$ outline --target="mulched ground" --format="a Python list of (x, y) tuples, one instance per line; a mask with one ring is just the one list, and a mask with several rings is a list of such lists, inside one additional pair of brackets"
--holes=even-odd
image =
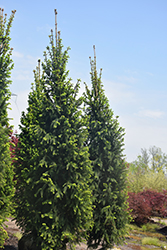
[[(5, 241), (4, 250), (18, 250), (18, 238), (15, 236), (13, 236), (13, 233), (20, 232), (20, 229), (16, 226), (15, 222), (10, 219), (9, 220), (6, 224), (9, 226), (6, 228), (5, 229), (8, 233), (9, 238)], [(141, 250), (141, 249), (140, 245), (132, 244), (127, 237), (125, 244), (122, 246), (116, 247), (112, 250)], [(157, 231), (162, 234), (167, 236), (167, 226), (163, 227), (162, 227), (158, 230)], [(87, 246), (85, 244), (81, 243), (81, 245), (76, 246), (76, 250), (87, 250)], [(150, 248), (151, 249), (152, 249), (151, 245)]]
[[(18, 241), (17, 237), (14, 236), (10, 233), (8, 233), (9, 238), (7, 239), (5, 243), (4, 248), (3, 250), (18, 250)], [(127, 244), (127, 245), (116, 247), (112, 250), (116, 249), (114, 250), (132, 250), (136, 249), (134, 250), (140, 249), (138, 250), (142, 249), (139, 247), (138, 249), (137, 246), (134, 246), (130, 244)], [(87, 249), (86, 245), (82, 243), (81, 245), (76, 246), (76, 250), (85, 250)]]
[[(14, 236), (9, 232), (8, 234), (9, 238), (7, 239), (5, 243), (4, 248), (3, 250), (18, 250), (18, 238)], [(126, 245), (124, 246), (120, 246), (122, 247), (113, 248), (116, 250), (133, 250), (134, 248), (129, 247)], [(76, 250), (85, 250), (87, 249), (86, 245), (82, 243), (81, 245), (76, 246)]]

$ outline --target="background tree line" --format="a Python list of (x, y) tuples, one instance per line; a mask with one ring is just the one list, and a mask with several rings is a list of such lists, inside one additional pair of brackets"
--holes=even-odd
[(145, 189), (151, 189), (159, 191), (162, 191), (163, 189), (167, 189), (167, 154), (163, 153), (161, 149), (155, 146), (153, 146), (148, 149), (141, 149), (141, 153), (134, 162), (128, 164), (128, 184), (129, 188), (127, 189), (131, 192), (133, 192), (137, 193), (144, 190)]

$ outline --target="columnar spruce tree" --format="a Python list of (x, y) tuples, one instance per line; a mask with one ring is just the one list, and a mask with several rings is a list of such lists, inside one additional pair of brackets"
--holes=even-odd
[[(88, 241), (88, 246), (91, 247), (96, 248), (100, 245), (104, 249), (112, 247), (114, 243), (120, 243), (122, 240), (125, 233), (125, 227), (128, 220), (127, 208), (125, 191), (124, 190), (126, 186), (125, 184), (126, 180), (125, 164), (122, 153), (123, 149), (123, 141), (124, 129), (120, 127), (117, 118), (114, 118), (113, 112), (109, 106), (109, 102), (105, 95), (101, 80), (101, 72), (99, 77), (96, 68), (96, 56), (94, 56), (94, 60), (91, 60), (91, 79), (92, 87), (91, 91), (86, 84), (85, 103), (85, 112), (89, 122), (89, 130), (88, 128), (89, 135), (87, 141), (87, 146), (89, 146), (90, 159), (92, 163), (93, 171), (94, 175), (92, 177), (92, 186), (94, 201), (94, 212), (93, 210), (94, 227), (88, 233), (89, 236)], [(94, 54), (95, 52), (95, 46), (94, 48)]]
[(13, 176), (13, 168), (11, 163), (10, 150), (10, 145), (9, 141), (10, 129), (8, 114), (8, 108), (10, 96), (11, 94), (9, 90), (9, 85), (11, 84), (10, 75), (13, 65), (11, 57), (12, 48), (11, 50), (10, 45), (10, 30), (12, 23), (14, 17), (15, 11), (13, 11), (8, 21), (7, 20), (7, 16), (3, 14), (4, 9), (0, 9), (0, 248), (3, 244), (4, 238), (6, 237), (3, 230), (2, 225), (6, 218), (11, 213), (9, 213), (11, 206), (11, 199), (14, 193)]
[(77, 99), (77, 95), (79, 88), (79, 82), (74, 86), (68, 78), (68, 72), (66, 68), (68, 57), (68, 50), (63, 51), (62, 43), (59, 35), (56, 34), (56, 46), (54, 43), (53, 30), (50, 36), (50, 46), (47, 47), (47, 52), (44, 52), (44, 61), (42, 64), (42, 72), (39, 66), (35, 73), (35, 83), (29, 96), (27, 113), (22, 113), (21, 123), (20, 127), (21, 131), (19, 139), (17, 155), (18, 159), (17, 174), (17, 183), (16, 202), (18, 206), (16, 213), (16, 218), (17, 222), (27, 233), (31, 232), (31, 236), (38, 245), (39, 249), (55, 249), (66, 248), (67, 243), (71, 244), (81, 242), (86, 232), (92, 223), (92, 209), (91, 192), (89, 186), (89, 181), (91, 174), (91, 166), (89, 158), (88, 149), (84, 144), (87, 134), (86, 125), (79, 109), (82, 102), (82, 98)]

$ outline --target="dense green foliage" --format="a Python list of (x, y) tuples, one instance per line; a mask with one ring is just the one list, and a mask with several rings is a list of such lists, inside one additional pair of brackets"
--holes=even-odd
[(25, 234), (31, 232), (33, 238), (36, 243), (42, 249), (61, 249), (66, 248), (66, 244), (78, 243), (82, 241), (82, 237), (86, 237), (86, 231), (91, 227), (92, 221), (92, 210), (91, 193), (89, 185), (89, 181), (91, 174), (91, 166), (89, 158), (88, 149), (84, 144), (87, 134), (85, 120), (83, 119), (79, 110), (82, 103), (82, 98), (77, 99), (77, 95), (79, 88), (79, 82), (74, 86), (68, 78), (68, 71), (66, 71), (66, 65), (68, 58), (67, 50), (63, 51), (63, 47), (59, 36), (56, 46), (54, 45), (53, 32), (50, 37), (50, 46), (47, 47), (47, 52), (44, 52), (44, 62), (42, 65), (42, 76), (40, 76), (40, 64), (35, 72), (35, 83), (29, 96), (27, 113), (22, 113), (21, 123), (20, 127), (21, 131), (19, 139), (17, 155), (18, 159), (17, 166), (17, 191), (15, 196), (17, 205), (16, 216), (17, 223), (25, 230)]
[(92, 186), (94, 201), (94, 208), (93, 212), (94, 226), (88, 233), (89, 237), (87, 242), (89, 247), (97, 248), (100, 244), (103, 249), (112, 247), (114, 243), (120, 243), (122, 240), (125, 233), (125, 227), (128, 221), (128, 216), (126, 200), (126, 166), (123, 157), (122, 150), (123, 152), (123, 140), (124, 130), (119, 125), (118, 120), (114, 117), (113, 112), (109, 107), (109, 102), (105, 95), (101, 81), (101, 73), (99, 77), (96, 70), (96, 56), (92, 62), (91, 60), (91, 76), (92, 88), (90, 91), (86, 85), (85, 104), (85, 111), (88, 122), (88, 129), (89, 135), (86, 144), (89, 148), (90, 158), (93, 167)]
[(10, 79), (10, 75), (13, 65), (11, 57), (11, 53), (12, 49), (10, 47), (10, 30), (12, 23), (14, 17), (15, 11), (13, 11), (8, 21), (7, 20), (7, 16), (3, 17), (3, 10), (0, 9), (0, 136), (0, 194), (0, 246), (2, 246), (6, 235), (2, 227), (3, 222), (5, 221), (7, 216), (9, 216), (11, 208), (11, 203), (12, 203), (11, 199), (14, 193), (13, 176), (13, 169), (10, 154), (10, 146), (9, 137), (10, 133), (9, 122), (8, 114), (7, 114), (10, 96), (11, 94), (9, 90), (9, 86), (11, 82)]

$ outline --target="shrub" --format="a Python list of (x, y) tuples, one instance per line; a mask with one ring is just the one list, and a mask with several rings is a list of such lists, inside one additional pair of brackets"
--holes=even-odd
[(137, 193), (128, 193), (129, 197), (128, 199), (129, 205), (129, 209), (131, 213), (132, 218), (133, 218), (135, 223), (141, 225), (139, 224), (143, 224), (147, 223), (149, 218), (150, 218), (151, 214), (151, 209), (149, 201), (145, 199), (144, 195), (141, 193), (135, 194)]
[(147, 191), (143, 191), (142, 193), (146, 200), (147, 199), (149, 201), (151, 209), (151, 216), (165, 217), (167, 214), (166, 205), (167, 207), (167, 191), (159, 192), (152, 190), (145, 190)]
[(10, 135), (10, 143), (11, 141), (10, 147), (11, 157), (13, 162), (17, 161), (16, 160), (15, 158), (17, 145), (18, 144), (18, 140), (19, 140), (17, 135), (16, 132), (14, 134), (11, 130)]
[(167, 212), (166, 208), (167, 204), (167, 191), (159, 192), (152, 190), (145, 190), (145, 191), (137, 193), (138, 194), (129, 192), (128, 194), (129, 196), (128, 200), (129, 204), (129, 210), (131, 210), (131, 214), (134, 220), (137, 224), (142, 224), (147, 223), (150, 217), (155, 216), (163, 217), (166, 216)]

